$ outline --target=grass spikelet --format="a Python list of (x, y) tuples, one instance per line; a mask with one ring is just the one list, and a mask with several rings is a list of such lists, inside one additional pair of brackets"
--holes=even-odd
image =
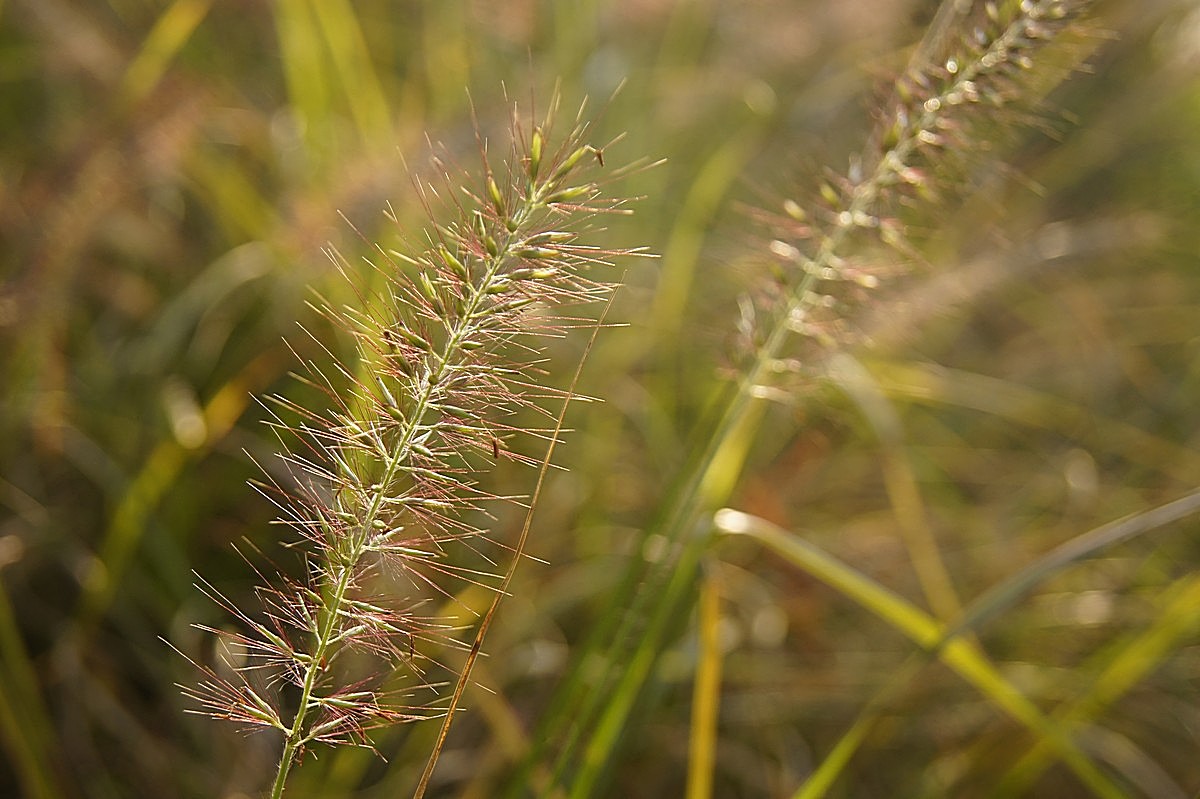
[[(1037, 123), (1036, 108), (1045, 92), (1068, 72), (1052, 48), (1071, 49), (1065, 41), (1085, 30), (1080, 22), (1092, 3), (1060, 0), (1025, 1), (1018, 3), (985, 3), (945, 37), (948, 44), (930, 43), (927, 60), (913, 65), (894, 82), (891, 98), (880, 107), (875, 135), (845, 174), (829, 174), (809, 201), (789, 197), (782, 202), (782, 213), (768, 216), (774, 237), (768, 249), (786, 276), (787, 291), (773, 293), (773, 301), (756, 316), (784, 320), (786, 328), (825, 349), (846, 342), (845, 320), (886, 277), (899, 271), (897, 266), (918, 260), (915, 237), (931, 210), (963, 193), (972, 161), (985, 161), (996, 136)], [(758, 340), (771, 341), (773, 336), (764, 333)]]

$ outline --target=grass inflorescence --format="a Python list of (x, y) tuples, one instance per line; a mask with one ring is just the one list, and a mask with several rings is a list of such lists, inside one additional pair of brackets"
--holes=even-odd
[[(305, 548), (306, 576), (262, 588), (264, 620), (235, 606), (205, 582), (203, 588), (237, 618), (246, 632), (216, 632), (248, 660), (232, 680), (209, 668), (202, 684), (187, 690), (204, 712), (245, 725), (274, 728), (284, 741), (271, 796), (280, 796), (293, 766), (314, 743), (369, 746), (369, 729), (448, 713), (440, 704), (398, 704), (375, 686), (402, 683), (391, 672), (408, 672), (407, 701), (417, 689), (438, 689), (428, 680), (429, 649), (455, 643), (448, 623), (419, 613), (420, 597), (452, 599), (464, 583), (496, 588), (497, 550), (519, 560), (524, 545), (496, 542), (485, 523), (489, 503), (517, 498), (495, 496), (476, 477), (502, 457), (539, 464), (523, 439), (556, 442), (562, 426), (528, 427), (522, 414), (528, 410), (554, 420), (544, 403), (570, 401), (573, 392), (547, 387), (541, 378), (538, 338), (562, 335), (572, 327), (594, 324), (567, 314), (566, 308), (607, 298), (615, 283), (590, 276), (593, 268), (634, 251), (595, 248), (580, 240), (580, 227), (597, 214), (623, 212), (622, 201), (605, 198), (594, 177), (604, 164), (603, 149), (586, 141), (588, 126), (579, 119), (560, 141), (553, 140), (557, 99), (544, 119), (526, 132), (514, 116), (511, 152), (495, 164), (481, 135), (478, 141), (482, 171), (474, 187), (440, 162), (442, 185), (417, 184), (433, 222), (419, 255), (380, 247), (369, 265), (376, 279), (365, 284), (336, 252), (329, 253), (356, 288), (353, 304), (317, 303), (319, 313), (355, 339), (358, 364), (323, 366), (307, 358), (301, 380), (329, 401), (326, 408), (311, 408), (279, 395), (271, 397), (289, 485), (276, 478), (261, 487)], [(385, 665), (376, 677), (347, 677), (344, 661), (354, 651), (366, 652)], [(380, 575), (409, 584), (412, 595), (373, 592)], [(450, 207), (451, 219), (442, 219), (439, 204)]]

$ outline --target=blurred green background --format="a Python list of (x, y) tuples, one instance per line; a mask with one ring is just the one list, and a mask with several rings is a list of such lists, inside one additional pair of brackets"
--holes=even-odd
[[(195, 677), (161, 639), (206, 662), (212, 644), (188, 625), (225, 623), (192, 585), (194, 569), (238, 602), (252, 595), (255, 576), (232, 546), (282, 562), (270, 505), (245, 485), (276, 448), (253, 396), (288, 391), (300, 321), (349, 352), (304, 306), (310, 290), (343, 291), (322, 247), (332, 242), (354, 260), (369, 239), (396, 237), (381, 211), (390, 201), (408, 231), (424, 224), (408, 173), (424, 169), (434, 140), (471, 167), (474, 113), (484, 131), (502, 131), (511, 105), (538, 108), (559, 80), (568, 109), (589, 97), (598, 143), (624, 132), (605, 160), (669, 159), (616, 188), (641, 200), (594, 241), (611, 246), (648, 246), (661, 260), (630, 262), (623, 290), (587, 367), (581, 391), (605, 402), (578, 406), (535, 526), (530, 553), (488, 641), (478, 680), (441, 760), (434, 795), (488, 797), (500, 792), (584, 631), (615, 609), (606, 599), (697, 439), (704, 409), (736, 360), (737, 297), (761, 289), (766, 240), (748, 210), (810, 195), (823, 168), (841, 172), (872, 133), (872, 109), (933, 18), (937, 3), (893, 0), (540, 0), (412, 2), (401, 0), (5, 0), (0, 18), (0, 797), (256, 796), (272, 772), (276, 741), (187, 713), (175, 685)], [(976, 167), (914, 234), (918, 266), (880, 288), (853, 321), (871, 340), (856, 351), (893, 426), (881, 425), (836, 385), (816, 381), (770, 412), (736, 490), (734, 506), (781, 524), (919, 605), (923, 594), (904, 542), (906, 524), (932, 537), (960, 600), (967, 602), (1072, 536), (1200, 486), (1200, 10), (1191, 2), (1113, 0), (1099, 5), (1100, 24), (1115, 35), (1090, 54), (1087, 71), (1051, 93), (1046, 124), (1013, 128), (968, 161), (1005, 160), (1008, 169)], [(1188, 798), (1200, 792), (1200, 527), (1185, 521), (1101, 553), (1051, 579), (978, 633), (997, 670), (1047, 714), (1078, 715), (1082, 748), (1140, 796)], [(714, 796), (788, 797), (914, 649), (897, 631), (779, 557), (741, 539), (714, 549), (724, 662)], [(1063, 767), (1029, 768), (1030, 735), (947, 669), (931, 665), (890, 704), (831, 796), (1088, 796)], [(667, 653), (601, 792), (627, 798), (683, 795), (696, 638), (687, 625)], [(317, 752), (295, 776), (294, 796), (407, 796), (432, 743), (432, 724), (382, 733), (379, 758), (365, 751)], [(528, 491), (528, 471), (500, 470), (497, 493)], [(551, 346), (566, 375), (583, 342)]]

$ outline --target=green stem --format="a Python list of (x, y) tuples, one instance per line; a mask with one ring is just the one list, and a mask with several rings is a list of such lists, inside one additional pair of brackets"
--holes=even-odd
[(353, 565), (342, 565), (333, 594), (326, 608), (311, 661), (306, 671), (298, 706), (291, 728), (288, 732), (270, 797), (276, 799), (282, 796), (288, 774), (306, 740), (304, 725), (317, 679), (332, 639), (341, 605), (352, 576)]

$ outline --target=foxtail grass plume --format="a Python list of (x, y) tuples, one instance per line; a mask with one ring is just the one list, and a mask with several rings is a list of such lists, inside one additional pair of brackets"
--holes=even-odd
[(407, 251), (377, 247), (363, 277), (338, 252), (329, 253), (354, 288), (352, 303), (316, 302), (313, 307), (356, 341), (357, 363), (324, 365), (305, 359), (301, 379), (325, 399), (325, 407), (310, 407), (277, 395), (269, 399), (286, 476), (260, 485), (305, 553), (307, 573), (299, 580), (261, 576), (261, 608), (244, 610), (203, 579), (200, 587), (232, 616), (240, 628), (236, 633), (207, 627), (238, 660), (225, 668), (202, 667), (203, 680), (184, 689), (199, 712), (279, 735), (283, 747), (270, 795), (282, 795), (290, 770), (314, 744), (370, 745), (368, 732), (380, 726), (443, 715), (446, 676), (434, 681), (439, 651), (462, 642), (452, 625), (427, 609), (471, 584), (496, 588), (501, 573), (497, 552), (518, 560), (521, 547), (494, 540), (485, 525), (488, 504), (515, 499), (491, 494), (478, 477), (501, 457), (538, 464), (559, 426), (530, 427), (521, 422), (531, 410), (552, 421), (548, 403), (567, 403), (574, 391), (549, 389), (543, 380), (539, 340), (596, 323), (574, 318), (563, 309), (608, 298), (616, 282), (592, 273), (633, 250), (600, 249), (579, 238), (597, 214), (624, 213), (624, 200), (607, 198), (601, 184), (628, 170), (605, 167), (605, 149), (590, 142), (582, 111), (567, 134), (556, 138), (557, 94), (540, 123), (525, 127), (514, 110), (508, 155), (497, 162), (482, 134), (477, 134), (481, 171), (466, 177), (435, 158), (439, 181), (415, 184), (431, 221), (421, 246)]
[[(768, 215), (775, 237), (768, 246), (786, 291), (766, 291), (758, 305), (744, 305), (741, 326), (746, 351), (761, 353), (762, 374), (802, 371), (852, 336), (847, 317), (879, 284), (919, 259), (915, 228), (925, 227), (938, 207), (960, 197), (973, 164), (993, 162), (995, 139), (1038, 123), (1037, 105), (1096, 39), (1096, 31), (1082, 22), (1093, 3), (1083, 0), (1024, 0), (944, 5), (943, 29), (932, 29), (917, 54), (921, 57), (893, 84), (891, 96), (879, 109), (877, 131), (866, 149), (843, 174), (828, 173), (807, 200), (785, 199), (781, 213)], [(806, 359), (775, 360), (786, 333), (798, 333), (814, 349)], [(783, 320), (773, 333), (761, 329), (760, 318)]]

